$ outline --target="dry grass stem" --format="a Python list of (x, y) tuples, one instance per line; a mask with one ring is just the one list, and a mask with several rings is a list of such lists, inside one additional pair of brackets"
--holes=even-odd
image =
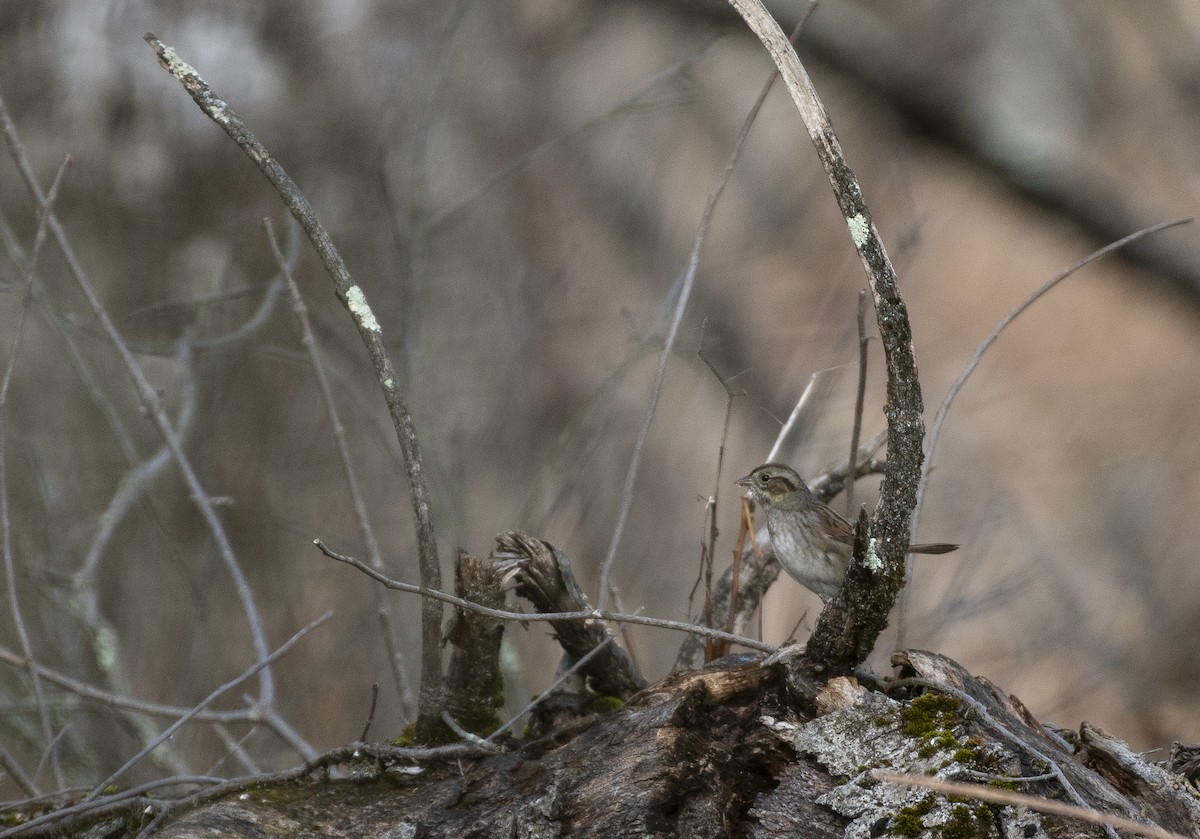
[[(1028, 808), (1036, 811), (1078, 819), (1105, 827), (1109, 830), (1119, 829), (1154, 839), (1185, 839), (1189, 838), (1153, 825), (1149, 825), (1119, 816), (1062, 802), (1014, 792), (991, 786), (955, 782), (922, 776), (902, 774), (881, 770), (873, 770), (872, 776), (892, 784), (929, 789), (950, 796), (962, 796), (986, 802)], [(1022, 780), (1005, 778), (1009, 781)]]

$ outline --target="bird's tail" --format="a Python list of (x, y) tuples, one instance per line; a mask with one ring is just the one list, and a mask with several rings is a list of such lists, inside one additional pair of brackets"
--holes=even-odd
[(952, 552), (957, 550), (960, 546), (956, 544), (942, 543), (933, 543), (929, 544), (924, 544), (910, 545), (907, 553), (932, 554), (943, 554)]

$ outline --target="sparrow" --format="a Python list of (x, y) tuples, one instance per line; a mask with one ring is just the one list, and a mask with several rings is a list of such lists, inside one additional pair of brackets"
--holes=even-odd
[[(788, 574), (828, 603), (841, 587), (853, 551), (854, 528), (848, 521), (816, 498), (796, 472), (785, 464), (769, 463), (758, 467), (735, 483), (747, 489), (754, 501), (766, 510), (767, 526), (777, 559)], [(908, 553), (941, 554), (956, 550), (959, 545), (939, 543), (910, 545)]]

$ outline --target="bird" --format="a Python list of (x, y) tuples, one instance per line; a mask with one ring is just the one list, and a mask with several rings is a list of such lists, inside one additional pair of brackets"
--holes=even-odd
[[(768, 463), (757, 467), (735, 484), (747, 488), (754, 501), (766, 511), (767, 526), (777, 559), (788, 574), (828, 603), (841, 587), (853, 551), (854, 528), (847, 520), (816, 498), (795, 470), (780, 463)], [(909, 545), (908, 553), (941, 554), (957, 550), (958, 545), (945, 543)]]

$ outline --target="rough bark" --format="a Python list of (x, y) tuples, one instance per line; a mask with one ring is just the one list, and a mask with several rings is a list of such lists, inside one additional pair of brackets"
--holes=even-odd
[[(1072, 839), (1098, 835), (1101, 828), (1083, 821), (881, 781), (880, 771), (974, 783), (995, 793), (997, 777), (1001, 786), (1200, 837), (1200, 796), (1192, 782), (1144, 759), (1090, 724), (1068, 737), (1039, 725), (1018, 702), (942, 655), (910, 650), (895, 657), (896, 679), (837, 677), (821, 684), (805, 679), (786, 664), (764, 665), (757, 656), (728, 657), (701, 671), (679, 673), (637, 694), (619, 710), (575, 721), (548, 736), (502, 744), (506, 752), (402, 763), (369, 758), (365, 747), (340, 779), (315, 770), (298, 779), (247, 786), (172, 817), (153, 835), (161, 837), (564, 836), (587, 837), (996, 837)], [(107, 836), (133, 836), (139, 826), (112, 815)]]

